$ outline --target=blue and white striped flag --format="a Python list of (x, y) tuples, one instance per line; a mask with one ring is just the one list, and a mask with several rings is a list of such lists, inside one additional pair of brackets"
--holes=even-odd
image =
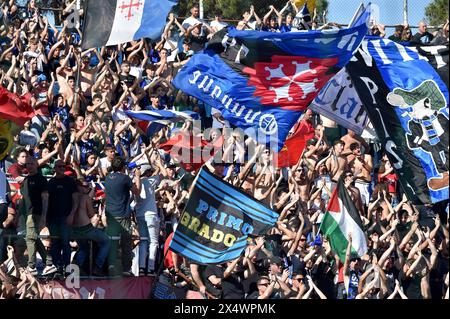
[(168, 110), (145, 110), (143, 111), (127, 111), (125, 112), (129, 117), (135, 121), (144, 134), (151, 136), (163, 128), (173, 123), (190, 120), (199, 120), (199, 114), (195, 112), (189, 111), (183, 111), (183, 112)]
[(278, 215), (255, 199), (238, 189), (223, 181), (207, 170), (202, 169), (197, 177), (194, 188), (176, 230), (170, 245), (171, 250), (182, 255), (199, 264), (214, 264), (221, 263), (238, 258), (247, 245), (247, 239), (250, 234), (255, 235), (265, 234), (276, 223)]

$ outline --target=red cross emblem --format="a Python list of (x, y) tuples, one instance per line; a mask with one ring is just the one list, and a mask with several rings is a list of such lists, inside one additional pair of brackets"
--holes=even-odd
[(126, 16), (125, 17), (128, 21), (133, 17), (132, 10), (134, 8), (139, 9), (139, 7), (143, 4), (142, 1), (133, 2), (133, 0), (130, 0), (129, 3), (130, 4), (126, 4), (124, 0), (124, 3), (123, 1), (121, 6), (119, 6), (119, 9), (121, 9), (122, 14), (124, 11), (128, 9), (128, 12)]
[(266, 105), (274, 105), (279, 106), (284, 109), (297, 111), (305, 109), (315, 97), (323, 86), (333, 75), (332, 68), (337, 62), (337, 58), (331, 58), (325, 59), (296, 56), (273, 56), (271, 62), (256, 62), (253, 69), (249, 68), (244, 68), (243, 72), (251, 75), (247, 85), (257, 87), (253, 95), (261, 98), (260, 103)]

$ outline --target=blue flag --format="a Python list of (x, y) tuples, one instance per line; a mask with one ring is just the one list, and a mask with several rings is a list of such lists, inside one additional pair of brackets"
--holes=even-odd
[(410, 200), (418, 204), (429, 204), (449, 199), (449, 154), (448, 145), (449, 97), (448, 88), (445, 83), (448, 83), (448, 72), (439, 74), (435, 70), (425, 58), (410, 48), (386, 39), (372, 37), (364, 42), (354, 59), (346, 66), (361, 100), (394, 168), (404, 191)]
[(263, 234), (277, 222), (278, 215), (247, 194), (225, 182), (207, 170), (202, 169), (197, 177), (196, 181), (188, 202), (170, 244), (171, 250), (184, 256), (197, 263), (204, 264), (212, 264), (221, 263), (238, 258), (246, 246), (248, 235), (258, 235)]
[(193, 56), (190, 60), (180, 71), (173, 82), (175, 86), (188, 94), (196, 97), (220, 111), (223, 117), (236, 127), (241, 128), (260, 142), (267, 143), (274, 141), (270, 146), (276, 150), (281, 150), (288, 133), (303, 112), (330, 78), (349, 61), (368, 31), (367, 22), (370, 15), (368, 7), (351, 29), (279, 33), (248, 31), (239, 31), (235, 29), (224, 29), (216, 33), (205, 50)]

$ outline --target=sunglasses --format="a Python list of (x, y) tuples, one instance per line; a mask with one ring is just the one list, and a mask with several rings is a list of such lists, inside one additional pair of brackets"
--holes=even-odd
[(305, 240), (306, 242), (306, 238), (301, 238), (300, 241), (304, 242)]

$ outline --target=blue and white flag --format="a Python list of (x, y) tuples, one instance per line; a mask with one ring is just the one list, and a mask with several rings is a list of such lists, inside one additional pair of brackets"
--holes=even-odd
[(364, 43), (346, 68), (362, 102), (394, 168), (400, 183), (409, 200), (419, 204), (429, 204), (449, 200), (449, 161), (448, 136), (449, 112), (448, 72), (437, 72), (425, 57), (410, 48), (386, 39), (371, 37)]
[(126, 111), (127, 116), (134, 120), (145, 135), (152, 136), (163, 128), (170, 124), (183, 121), (194, 120), (199, 120), (199, 114), (195, 112), (189, 111), (183, 111), (183, 112), (168, 110), (145, 110), (143, 111)]
[(289, 131), (295, 124), (302, 113), (316, 96), (329, 79), (345, 66), (359, 46), (367, 32), (370, 13), (370, 6), (351, 29), (280, 33), (247, 31), (241, 31), (234, 29), (224, 29), (216, 33), (205, 50), (194, 55), (180, 71), (172, 84), (189, 95), (194, 96), (221, 112), (223, 117), (232, 125), (242, 129), (262, 143), (271, 143), (271, 147), (277, 150), (281, 150)]
[(357, 93), (345, 68), (343, 68), (324, 86), (317, 97), (313, 101), (309, 107), (311, 110), (328, 118), (334, 121), (338, 124), (353, 131), (358, 135), (362, 135), (365, 128), (367, 128), (370, 121), (362, 103)]
[(299, 11), (294, 18), (292, 23), (292, 27), (294, 31), (301, 30), (310, 30), (312, 26), (312, 19), (310, 13), (307, 6), (307, 2), (305, 2), (305, 3), (301, 10), (299, 10)]
[(115, 45), (145, 38), (155, 39), (160, 36), (164, 27), (168, 13), (177, 2), (177, 0), (88, 0), (86, 14), (85, 26), (83, 36), (82, 48), (86, 49), (103, 46)]
[(248, 235), (262, 235), (275, 225), (279, 215), (274, 212), (247, 194), (220, 179), (206, 169), (202, 169), (198, 175), (188, 202), (170, 244), (171, 250), (182, 255), (199, 264), (216, 264), (221, 263), (238, 258), (247, 245)]

